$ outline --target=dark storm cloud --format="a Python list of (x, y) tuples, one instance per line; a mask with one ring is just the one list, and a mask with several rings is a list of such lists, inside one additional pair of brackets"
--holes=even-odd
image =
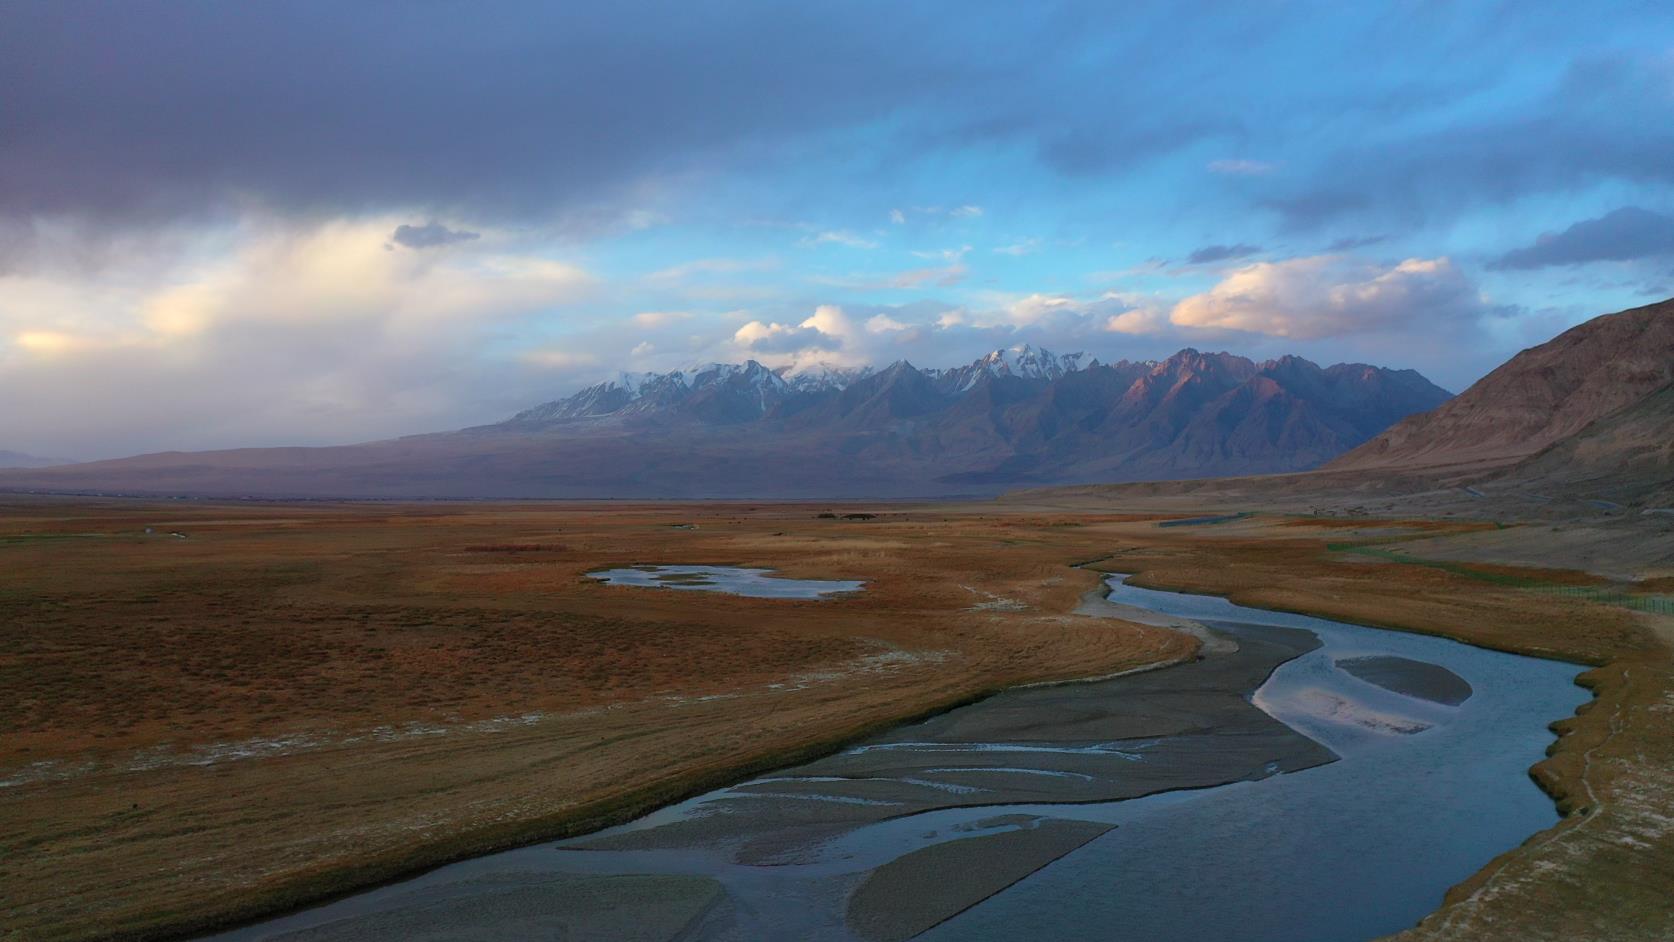
[(1541, 234), (1533, 244), (1506, 253), (1489, 265), (1492, 270), (1524, 270), (1599, 261), (1622, 261), (1674, 255), (1674, 217), (1636, 207), (1623, 207), (1597, 218), (1579, 221), (1559, 232)]
[[(913, 180), (916, 158), (954, 156), (970, 179), (1002, 187), (986, 157), (1023, 154), (1044, 176), (1070, 177), (1083, 187), (1179, 158), (1195, 168), (1230, 154), (1263, 153), (1288, 172), (1233, 180), (1206, 197), (1222, 213), (1266, 205), (1292, 228), (1314, 227), (1355, 213), (1410, 218), (1606, 179), (1674, 183), (1674, 129), (1667, 62), (1622, 52), (1576, 58), (1574, 34), (1608, 24), (1558, 5), (1466, 5), (1443, 16), (1422, 4), (1067, 3), (1048, 5), (689, 3), (235, 3), (59, 1), (0, 5), (0, 222), (64, 215), (117, 224), (200, 215), (249, 201), (285, 213), (417, 212), (470, 219), (608, 220), (632, 207), (637, 188), (685, 175), (780, 181), (773, 191), (793, 203), (792, 184), (769, 171), (820, 178), (819, 194), (850, 195), (841, 183)], [(1504, 107), (1489, 95), (1545, 62), (1571, 63), (1566, 77), (1538, 95), (1519, 85)]]
[(1232, 245), (1208, 245), (1193, 251), (1187, 258), (1187, 264), (1204, 264), (1247, 257), (1263, 251), (1260, 246), (1240, 243)]
[(475, 232), (451, 229), (441, 224), (432, 222), (421, 226), (402, 224), (395, 229), (391, 237), (393, 242), (412, 249), (430, 248), (470, 241), (480, 238), (480, 234)]
[(330, 212), (404, 205), (429, 208), (470, 206), (483, 214), (531, 214), (610, 196), (611, 188), (673, 166), (687, 169), (723, 148), (757, 142), (764, 149), (803, 131), (872, 119), (1004, 68), (949, 55), (897, 55), (901, 41), (930, 32), (930, 19), (904, 11), (887, 18), (770, 4), (718, 11), (697, 3), (615, 7), (584, 4), (239, 4), (134, 2), (122, 4), (13, 4), (0, 11), (0, 142), (0, 216), (76, 213), (120, 219), (196, 212), (217, 200), (256, 197), (283, 209)]

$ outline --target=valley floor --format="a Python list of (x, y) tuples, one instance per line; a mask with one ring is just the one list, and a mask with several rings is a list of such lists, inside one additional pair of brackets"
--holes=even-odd
[[(1621, 604), (1665, 587), (1673, 572), (1639, 572), (1640, 585), (1548, 562), (1543, 569), (1448, 551), (1448, 546), (1491, 546), (1492, 524), (1445, 520), (1351, 520), (1256, 513), (1164, 527), (1188, 511), (1105, 502), (836, 507), (811, 504), (223, 504), (10, 498), (0, 507), (0, 934), (33, 940), (165, 936), (237, 921), (484, 851), (593, 829), (753, 772), (823, 753), (856, 736), (1021, 683), (1098, 675), (1192, 658), (1198, 640), (1163, 627), (1073, 614), (1101, 570), (1138, 573), (1136, 585), (1224, 594), (1243, 604), (1301, 611), (1599, 665), (1584, 677), (1599, 695), (1533, 774), (1572, 814), (1462, 887), (1412, 938), (1654, 938), (1674, 930), (1665, 897), (1674, 884), (1673, 620)], [(585, 577), (593, 569), (638, 563), (762, 565), (799, 578), (867, 580), (864, 593), (817, 602), (604, 586)]]

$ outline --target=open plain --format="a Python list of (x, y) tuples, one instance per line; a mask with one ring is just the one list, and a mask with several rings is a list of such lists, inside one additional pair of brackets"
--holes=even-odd
[[(1519, 533), (1560, 546), (1563, 531), (1460, 519), (1374, 519), (1165, 509), (1080, 495), (1065, 505), (1039, 499), (963, 505), (193, 503), (10, 498), (0, 510), (0, 724), (0, 930), (24, 939), (154, 938), (231, 924), (477, 853), (592, 830), (761, 770), (816, 757), (860, 736), (1019, 684), (1087, 678), (1193, 659), (1199, 639), (1159, 624), (1075, 614), (1104, 571), (1135, 573), (1133, 584), (1226, 595), (1238, 603), (1426, 633), (1596, 666), (1582, 678), (1597, 694), (1532, 774), (1569, 816), (1458, 888), (1414, 938), (1641, 937), (1671, 928), (1664, 896), (1674, 864), (1674, 747), (1666, 733), (1674, 700), (1670, 620), (1619, 602), (1665, 592), (1670, 568), (1604, 573), (1502, 563), (1483, 533)], [(863, 592), (814, 601), (604, 586), (587, 572), (635, 564), (757, 566), (802, 579), (864, 580)]]

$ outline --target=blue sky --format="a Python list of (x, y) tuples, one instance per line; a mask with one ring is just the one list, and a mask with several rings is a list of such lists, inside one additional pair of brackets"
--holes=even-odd
[(1109, 358), (1158, 358), (1184, 346), (1415, 368), (1458, 390), (1513, 353), (1588, 317), (1674, 295), (1674, 14), (1661, 4), (1423, 3), (616, 5), (291, 4), (9, 4), (0, 13), (0, 395), (29, 405), (0, 417), (0, 448), (81, 458), (159, 449), (351, 441), (490, 421), (609, 373), (754, 357), (775, 366), (911, 362), (941, 367), (1022, 342)]

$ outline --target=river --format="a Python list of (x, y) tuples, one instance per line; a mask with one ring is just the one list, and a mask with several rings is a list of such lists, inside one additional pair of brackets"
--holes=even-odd
[(1557, 819), (1554, 806), (1526, 775), (1553, 738), (1546, 724), (1571, 714), (1588, 695), (1573, 683), (1579, 666), (1474, 648), (1454, 641), (1237, 606), (1223, 599), (1140, 589), (1110, 578), (1109, 601), (1199, 621), (1225, 649), (1187, 665), (1085, 683), (1014, 690), (857, 744), (839, 754), (709, 793), (598, 834), (494, 854), (215, 937), (228, 940), (426, 939), (707, 940), (1011, 940), (1025, 934), (1053, 940), (1366, 940), (1407, 927), (1438, 906), (1446, 889)]

